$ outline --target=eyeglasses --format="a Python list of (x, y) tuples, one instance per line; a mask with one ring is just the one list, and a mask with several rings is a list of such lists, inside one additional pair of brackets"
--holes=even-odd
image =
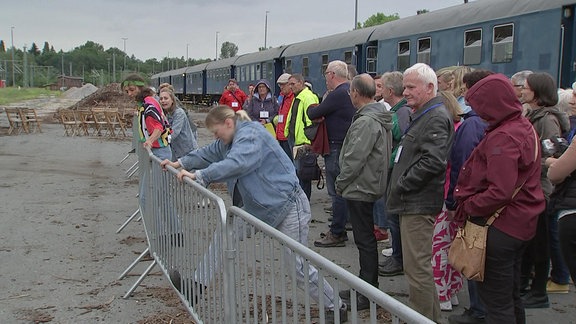
[(517, 88), (523, 89), (527, 89), (524, 85), (520, 84), (514, 84), (514, 87)]

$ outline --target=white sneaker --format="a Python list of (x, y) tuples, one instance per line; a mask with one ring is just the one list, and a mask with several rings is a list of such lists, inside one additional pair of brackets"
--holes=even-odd
[(383, 255), (389, 257), (391, 256), (393, 251), (392, 252), (392, 248), (386, 248), (388, 249), (383, 249), (382, 252)]
[(451, 297), (450, 301), (453, 306), (457, 306), (459, 305), (459, 301), (457, 296), (455, 295)]
[(440, 302), (440, 310), (443, 311), (452, 311), (452, 305), (451, 301), (446, 301), (444, 302)]

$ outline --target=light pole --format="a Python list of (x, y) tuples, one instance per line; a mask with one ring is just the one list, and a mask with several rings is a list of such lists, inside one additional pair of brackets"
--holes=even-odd
[(12, 52), (11, 50), (12, 56), (11, 54), (12, 60), (12, 79), (13, 87), (15, 87), (15, 62), (14, 64), (15, 56), (14, 48), (13, 35), (13, 31), (15, 27), (11, 27), (11, 40)]
[(216, 34), (216, 53), (215, 60), (219, 59), (218, 58), (218, 39), (219, 31), (217, 31)]
[(269, 11), (266, 11), (265, 14), (266, 14), (265, 17), (265, 32), (264, 45), (264, 49), (267, 49), (267, 19)]
[(186, 66), (188, 66), (188, 62), (189, 58), (188, 53), (189, 45), (187, 42), (186, 47)]
[(126, 55), (127, 57), (126, 50), (126, 40), (129, 38), (120, 38), (123, 40), (124, 50), (124, 62), (123, 71), (127, 70), (126, 69)]
[(358, 21), (358, 0), (356, 0), (355, 3), (355, 15), (354, 30), (357, 29)]

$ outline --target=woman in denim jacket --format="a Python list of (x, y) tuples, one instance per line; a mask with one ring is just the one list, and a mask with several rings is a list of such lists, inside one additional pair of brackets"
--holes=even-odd
[[(244, 111), (235, 112), (227, 106), (217, 106), (208, 113), (205, 122), (206, 127), (215, 134), (216, 142), (191, 152), (174, 162), (163, 160), (162, 166), (170, 165), (175, 168), (183, 167), (178, 176), (179, 180), (185, 176), (197, 181), (204, 186), (214, 182), (226, 182), (235, 204), (241, 199), (242, 208), (252, 215), (304, 245), (307, 246), (309, 226), (311, 211), (309, 202), (299, 184), (293, 164), (285, 153), (268, 131), (257, 122), (252, 122)], [(330, 313), (337, 307), (345, 311), (346, 307), (334, 294), (333, 288), (324, 280), (324, 305)], [(311, 264), (309, 267), (310, 295), (317, 302), (320, 296), (317, 270)], [(302, 288), (304, 278), (302, 258), (298, 254), (295, 258), (298, 285)], [(286, 248), (284, 253), (291, 254), (290, 250)], [(185, 170), (195, 170), (190, 172)]]

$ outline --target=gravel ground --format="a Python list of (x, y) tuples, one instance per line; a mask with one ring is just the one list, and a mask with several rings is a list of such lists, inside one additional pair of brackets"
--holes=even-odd
[[(121, 298), (148, 264), (139, 264), (126, 279), (118, 280), (118, 275), (146, 248), (144, 231), (140, 223), (132, 222), (118, 235), (115, 230), (137, 209), (137, 179), (126, 179), (125, 170), (136, 161), (133, 154), (124, 163), (119, 163), (131, 148), (130, 140), (108, 140), (95, 137), (66, 137), (61, 125), (49, 123), (43, 125), (44, 133), (24, 134), (7, 137), (5, 115), (0, 115), (0, 211), (0, 256), (2, 261), (0, 275), (0, 323), (192, 323), (186, 312), (158, 269), (153, 270), (129, 300)], [(310, 226), (309, 246), (348, 271), (358, 273), (357, 251), (351, 235), (346, 247), (321, 249), (313, 247), (313, 242), (328, 225), (328, 215), (322, 210), (330, 203), (326, 190), (313, 190), (312, 201), (313, 220)], [(576, 323), (576, 295), (573, 288), (568, 295), (550, 295), (551, 308), (543, 310), (527, 310), (527, 323)], [(58, 108), (71, 106), (70, 100), (51, 98), (20, 103), (16, 105), (36, 107), (42, 116), (49, 116)], [(380, 279), (380, 288), (406, 303), (407, 285), (403, 276)], [(467, 293), (463, 291), (459, 294), (461, 306), (455, 307), (453, 313), (461, 313), (467, 304)], [(212, 135), (200, 126), (200, 144), (206, 144), (212, 140)], [(202, 126), (205, 113), (194, 113), (194, 117)], [(444, 320), (451, 313), (444, 313)]]

